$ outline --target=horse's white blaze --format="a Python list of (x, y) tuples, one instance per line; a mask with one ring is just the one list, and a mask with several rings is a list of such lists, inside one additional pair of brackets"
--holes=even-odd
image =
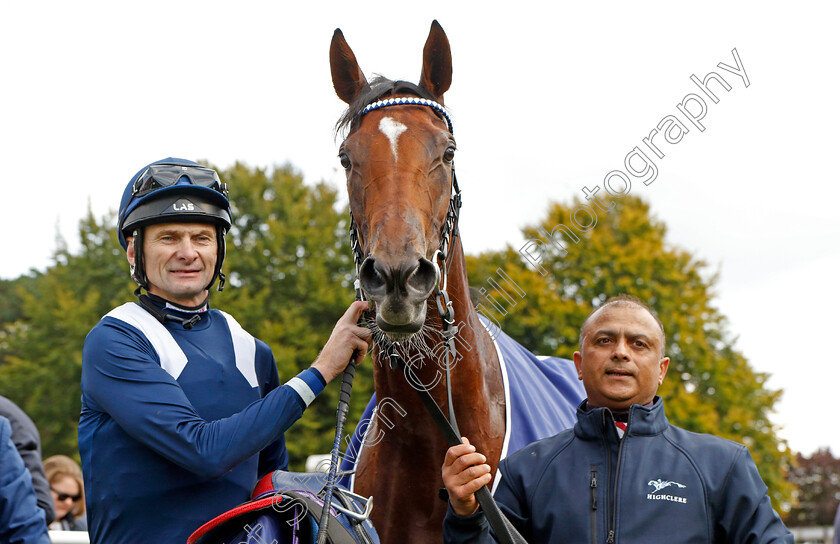
[(403, 132), (407, 130), (407, 127), (401, 123), (395, 121), (389, 117), (383, 117), (379, 124), (379, 130), (389, 139), (392, 152), (396, 161), (398, 157), (397, 146), (398, 139)]

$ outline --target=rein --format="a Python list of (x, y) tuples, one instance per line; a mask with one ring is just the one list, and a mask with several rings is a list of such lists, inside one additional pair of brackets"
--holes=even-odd
[[(330, 462), (327, 484), (324, 489), (325, 493), (319, 523), (319, 527), (316, 539), (316, 544), (325, 544), (329, 531), (328, 527), (334, 491), (337, 480), (337, 474), (340, 452), (340, 444), (349, 410), (350, 399), (356, 367), (356, 351), (354, 351), (342, 375), (342, 380), (336, 414), (336, 428)], [(356, 283), (356, 300), (365, 300), (357, 278)], [(368, 507), (372, 507), (372, 497), (367, 500)], [(367, 509), (365, 519), (371, 510)]]
[[(434, 291), (435, 300), (442, 326), (440, 333), (446, 346), (446, 389), (448, 408), (448, 420), (426, 387), (414, 385), (421, 384), (411, 368), (397, 352), (393, 343), (386, 348), (392, 370), (401, 370), (417, 393), (432, 418), (439, 428), (450, 447), (461, 444), (461, 435), (458, 429), (453, 407), (450, 370), (452, 360), (456, 354), (454, 339), (459, 330), (455, 324), (454, 311), (447, 292), (447, 278), (453, 255), (450, 251), (455, 238), (459, 236), (458, 225), (459, 211), (462, 205), (461, 191), (458, 185), (453, 165), (450, 199), (445, 220), (441, 228), (439, 249), (435, 253), (434, 264), (440, 271), (440, 280)], [(496, 537), (504, 544), (528, 544), (500, 509), (485, 485), (474, 493)], [(421, 105), (431, 108), (445, 120), (449, 132), (453, 133), (452, 121), (442, 105), (431, 100), (415, 97), (396, 97), (377, 101), (363, 108), (359, 116), (384, 107), (407, 105)], [(359, 277), (359, 271), (364, 258), (358, 235), (358, 228), (351, 212), (350, 236), (356, 269), (356, 278), (354, 284), (358, 295), (363, 297)]]

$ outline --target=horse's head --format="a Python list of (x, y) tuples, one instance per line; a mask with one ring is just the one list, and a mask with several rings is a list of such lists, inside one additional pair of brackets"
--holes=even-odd
[[(338, 96), (350, 106), (337, 127), (348, 132), (338, 155), (346, 172), (351, 212), (357, 226), (362, 260), (359, 275), (362, 290), (376, 305), (376, 325), (392, 340), (403, 340), (419, 332), (426, 318), (426, 302), (441, 279), (438, 256), (453, 188), (453, 162), (455, 146), (448, 117), (441, 106), (444, 92), (449, 88), (452, 73), (449, 43), (440, 25), (435, 20), (424, 48), (421, 77), (418, 85), (378, 78), (368, 83), (340, 30), (335, 31), (329, 50), (333, 84)], [(425, 99), (415, 104), (395, 104), (381, 101), (394, 97), (415, 97)]]

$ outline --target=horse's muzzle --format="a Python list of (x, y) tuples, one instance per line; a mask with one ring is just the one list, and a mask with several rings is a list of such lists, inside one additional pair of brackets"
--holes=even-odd
[(439, 269), (430, 261), (422, 257), (414, 260), (406, 260), (391, 264), (369, 255), (363, 262), (359, 272), (361, 286), (370, 299), (376, 303), (377, 311), (377, 324), (383, 332), (410, 333), (419, 331), (425, 319), (426, 309), (426, 302), (440, 279)]

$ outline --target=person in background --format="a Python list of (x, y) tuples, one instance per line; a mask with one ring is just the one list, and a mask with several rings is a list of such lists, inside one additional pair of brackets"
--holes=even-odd
[(0, 416), (0, 541), (4, 544), (50, 544), (43, 510), (38, 507), (30, 473), (26, 468), (11, 438), (11, 424), (7, 418)]
[(36, 494), (38, 506), (44, 511), (47, 525), (55, 519), (55, 513), (53, 507), (53, 502), (42, 464), (40, 436), (36, 426), (26, 413), (8, 398), (0, 396), (0, 416), (6, 417), (11, 425), (12, 440), (32, 478), (32, 484)]
[(87, 531), (87, 524), (84, 516), (85, 508), (83, 479), (81, 468), (73, 459), (63, 455), (54, 455), (44, 461), (44, 469), (54, 502), (56, 517), (55, 521), (48, 526), (51, 530)]

